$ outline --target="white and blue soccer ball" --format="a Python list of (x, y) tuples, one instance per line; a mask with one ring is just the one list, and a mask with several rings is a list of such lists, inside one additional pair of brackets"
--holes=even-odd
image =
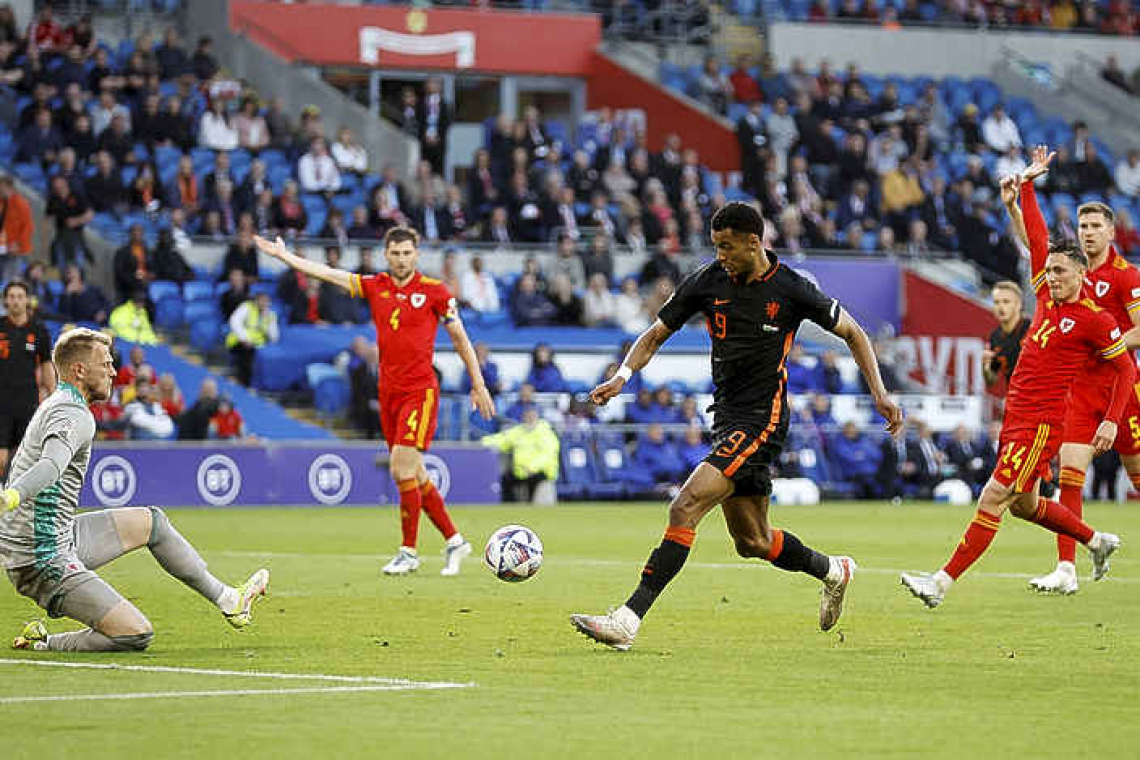
[(492, 534), (485, 547), (484, 560), (493, 573), (501, 580), (509, 582), (521, 582), (534, 576), (541, 567), (543, 559), (543, 544), (535, 532), (521, 525), (508, 525), (499, 529)]

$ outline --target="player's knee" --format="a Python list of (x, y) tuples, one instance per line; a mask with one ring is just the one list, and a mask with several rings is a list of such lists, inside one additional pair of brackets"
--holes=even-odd
[(149, 523), (146, 543), (150, 543), (161, 537), (170, 526), (169, 518), (161, 508), (155, 506), (147, 507), (149, 514)]
[(669, 510), (669, 525), (677, 527), (695, 528), (703, 512), (703, 504), (701, 499), (690, 490), (683, 488), (671, 502)]
[(145, 651), (154, 639), (154, 633), (147, 625), (147, 629), (139, 632), (114, 635), (109, 637), (122, 651)]
[(739, 536), (734, 538), (735, 547), (738, 555), (744, 558), (767, 558), (770, 546), (768, 542), (761, 536)]

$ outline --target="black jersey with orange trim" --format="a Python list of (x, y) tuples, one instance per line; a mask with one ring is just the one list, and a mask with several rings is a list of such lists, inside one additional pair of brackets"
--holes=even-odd
[(38, 404), (38, 392), (36, 372), (40, 365), (49, 361), (51, 357), (51, 338), (45, 326), (37, 320), (30, 320), (18, 326), (7, 316), (0, 319), (0, 410), (34, 410)]
[(672, 297), (660, 310), (658, 317), (671, 330), (677, 330), (699, 312), (705, 315), (712, 340), (711, 364), (714, 387), (714, 410), (719, 414), (754, 416), (769, 416), (786, 406), (786, 358), (801, 322), (807, 319), (830, 331), (838, 325), (841, 309), (838, 301), (823, 294), (815, 284), (780, 262), (772, 252), (767, 252), (771, 265), (763, 275), (745, 282), (733, 280), (715, 260), (703, 265), (683, 280)]
[(1021, 345), (1030, 325), (1030, 319), (1024, 316), (1011, 332), (1006, 332), (999, 326), (992, 331), (989, 337), (989, 347), (995, 353), (989, 366), (996, 377), (1002, 377), (1007, 384), (1016, 366), (1021, 350)]

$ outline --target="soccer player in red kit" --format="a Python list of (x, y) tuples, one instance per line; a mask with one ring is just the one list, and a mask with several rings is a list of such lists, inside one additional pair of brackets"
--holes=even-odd
[(1098, 454), (1111, 447), (1117, 435), (1117, 422), (1132, 392), (1136, 371), (1122, 339), (1122, 332), (1111, 315), (1083, 296), (1082, 287), (1089, 262), (1073, 240), (1052, 244), (1047, 251), (1032, 251), (1032, 275), (1036, 293), (1037, 308), (1011, 382), (999, 445), (999, 460), (978, 501), (977, 513), (946, 566), (934, 573), (902, 573), (901, 584), (932, 609), (940, 604), (949, 588), (986, 550), (999, 529), (1003, 513), (1009, 508), (1014, 515), (1081, 542), (1090, 550), (1097, 580), (1108, 571), (1110, 557), (1121, 542), (1116, 535), (1094, 531), (1068, 508), (1038, 495), (1038, 481), (1060, 445), (1068, 395), (1074, 380), (1091, 360), (1111, 363), (1114, 379), (1112, 396), (1104, 417), (1091, 437), (1090, 447)]
[(340, 287), (354, 296), (369, 300), (381, 355), (379, 389), (381, 424), (390, 452), (389, 468), (400, 494), (402, 541), (396, 556), (382, 569), (386, 575), (405, 575), (418, 569), (420, 562), (415, 548), (421, 508), (445, 538), (443, 576), (457, 575), (462, 559), (473, 551), (451, 521), (441, 495), (427, 475), (422, 454), (430, 446), (436, 427), (439, 390), (432, 363), (437, 325), (442, 322), (472, 380), (471, 402), (484, 418), (491, 419), (495, 407), (483, 379), (473, 347), (458, 316), (455, 300), (441, 281), (418, 273), (418, 234), (407, 226), (389, 229), (383, 240), (388, 272), (365, 277), (310, 261), (289, 251), (279, 237), (275, 242), (255, 236), (258, 249), (307, 275)]
[[(1140, 287), (1140, 272), (1117, 253), (1112, 244), (1114, 230), (1112, 210), (1101, 203), (1083, 203), (1078, 210), (1078, 229), (1081, 247), (1090, 264), (1086, 277), (1085, 295), (1112, 316), (1129, 351), (1140, 347)], [(1093, 362), (1071, 389), (1060, 451), (1060, 502), (1078, 516), (1082, 516), (1082, 494), (1086, 474), (1094, 454), (1090, 441), (1110, 402), (1116, 375), (1104, 362)], [(1003, 180), (1003, 200), (1026, 247), (1039, 259), (1044, 260), (1049, 244), (1047, 227), (1037, 203), (1032, 180), (1045, 171), (1054, 156), (1043, 145), (1033, 151), (1034, 163), (1023, 177), (1019, 192), (1017, 183)], [(1072, 594), (1078, 591), (1078, 578), (1075, 566), (1075, 542), (1066, 535), (1057, 535), (1058, 565), (1052, 572), (1029, 580), (1030, 588), (1045, 593)], [(1134, 486), (1140, 489), (1140, 403), (1132, 393), (1121, 417), (1122, 428), (1114, 445)], [(1021, 208), (1016, 205), (1020, 194)]]

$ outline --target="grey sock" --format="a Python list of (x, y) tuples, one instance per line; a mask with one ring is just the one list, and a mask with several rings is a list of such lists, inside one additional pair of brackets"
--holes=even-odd
[(148, 547), (155, 558), (168, 573), (199, 593), (209, 601), (215, 603), (227, 587), (208, 572), (206, 563), (199, 554), (173, 526), (163, 511), (155, 507), (151, 507), (152, 517), (152, 529)]
[(153, 638), (153, 633), (149, 633), (134, 635), (109, 637), (95, 630), (89, 628), (80, 631), (57, 634), (48, 636), (47, 641), (48, 649), (52, 651), (85, 652), (142, 651), (147, 647)]

